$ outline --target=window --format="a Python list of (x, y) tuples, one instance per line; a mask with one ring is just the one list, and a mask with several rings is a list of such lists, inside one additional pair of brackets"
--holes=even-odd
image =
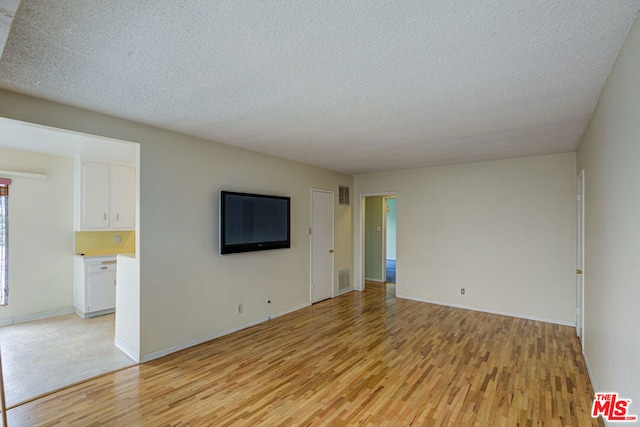
[(9, 185), (12, 181), (8, 179), (0, 178), (0, 305), (8, 305), (8, 220), (8, 203)]

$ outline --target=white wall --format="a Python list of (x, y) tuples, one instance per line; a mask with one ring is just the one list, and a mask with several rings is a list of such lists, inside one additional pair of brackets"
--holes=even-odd
[[(184, 138), (179, 142), (164, 140), (141, 146), (141, 268), (142, 348), (153, 351), (173, 345), (187, 339), (196, 340), (220, 330), (227, 330), (251, 321), (309, 303), (310, 259), (310, 191), (311, 187), (335, 191), (335, 215), (350, 213), (349, 209), (337, 204), (338, 184), (352, 185), (352, 177), (214, 143)], [(292, 222), (291, 249), (220, 256), (218, 252), (218, 204), (219, 190), (228, 190), (291, 196)], [(335, 222), (336, 251), (352, 239), (350, 223)], [(351, 251), (336, 252), (336, 271), (351, 266)], [(244, 314), (236, 315), (236, 307), (241, 302), (244, 307)], [(273, 302), (268, 306), (265, 299), (269, 296)]]
[(632, 399), (630, 414), (640, 415), (640, 288), (638, 276), (640, 259), (640, 25), (636, 20), (612, 70), (578, 151), (578, 170), (585, 170), (585, 313), (585, 354), (591, 371), (593, 384), (597, 391), (618, 392), (622, 398)]
[[(575, 192), (576, 160), (575, 153), (412, 170), (354, 177), (356, 200), (364, 193), (384, 193), (397, 192), (397, 295), (408, 298), (480, 308), (568, 324), (575, 323)], [(356, 250), (356, 277), (360, 277), (360, 243), (356, 235), (354, 242)], [(360, 221), (360, 206), (354, 206), (354, 221)], [(460, 295), (460, 288), (465, 288), (466, 294)]]
[(12, 181), (9, 197), (9, 215), (10, 233), (9, 306), (0, 307), (0, 325), (28, 320), (49, 314), (71, 312), (73, 304), (72, 290), (73, 270), (72, 254), (73, 250), (73, 159), (12, 149), (0, 148), (0, 170), (8, 170), (48, 174), (48, 179), (35, 179), (10, 177)]
[[(336, 193), (335, 218), (335, 271), (352, 267), (352, 208), (337, 205), (337, 185), (353, 186), (353, 177), (131, 122), (0, 90), (0, 116), (140, 143), (140, 287), (141, 291), (140, 350), (142, 358), (173, 348), (177, 348), (309, 303), (310, 257), (308, 229), (310, 220), (310, 187), (332, 190)], [(218, 252), (218, 194), (221, 189), (288, 195), (292, 197), (292, 249), (240, 254), (219, 257)], [(244, 314), (236, 315), (237, 303), (244, 304)], [(271, 296), (272, 304), (267, 307), (266, 296)]]

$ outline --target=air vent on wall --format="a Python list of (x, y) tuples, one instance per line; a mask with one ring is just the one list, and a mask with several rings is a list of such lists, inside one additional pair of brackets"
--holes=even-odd
[(350, 203), (349, 187), (347, 186), (339, 186), (339, 205), (349, 205)]

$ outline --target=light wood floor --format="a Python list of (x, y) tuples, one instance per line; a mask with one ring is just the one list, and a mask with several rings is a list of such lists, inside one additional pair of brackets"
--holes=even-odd
[(98, 378), (13, 409), (8, 412), (10, 426), (39, 425), (195, 426), (264, 425), (453, 425), (458, 426), (599, 425), (589, 416), (593, 395), (574, 330), (568, 327), (434, 305), (395, 298), (393, 286), (369, 286), (366, 292), (353, 292), (187, 350), (144, 364)]

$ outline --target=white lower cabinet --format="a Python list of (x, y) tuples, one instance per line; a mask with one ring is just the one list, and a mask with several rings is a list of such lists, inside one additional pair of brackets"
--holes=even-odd
[(115, 312), (116, 288), (116, 256), (90, 257), (74, 256), (74, 304), (76, 313), (82, 318), (86, 318)]

